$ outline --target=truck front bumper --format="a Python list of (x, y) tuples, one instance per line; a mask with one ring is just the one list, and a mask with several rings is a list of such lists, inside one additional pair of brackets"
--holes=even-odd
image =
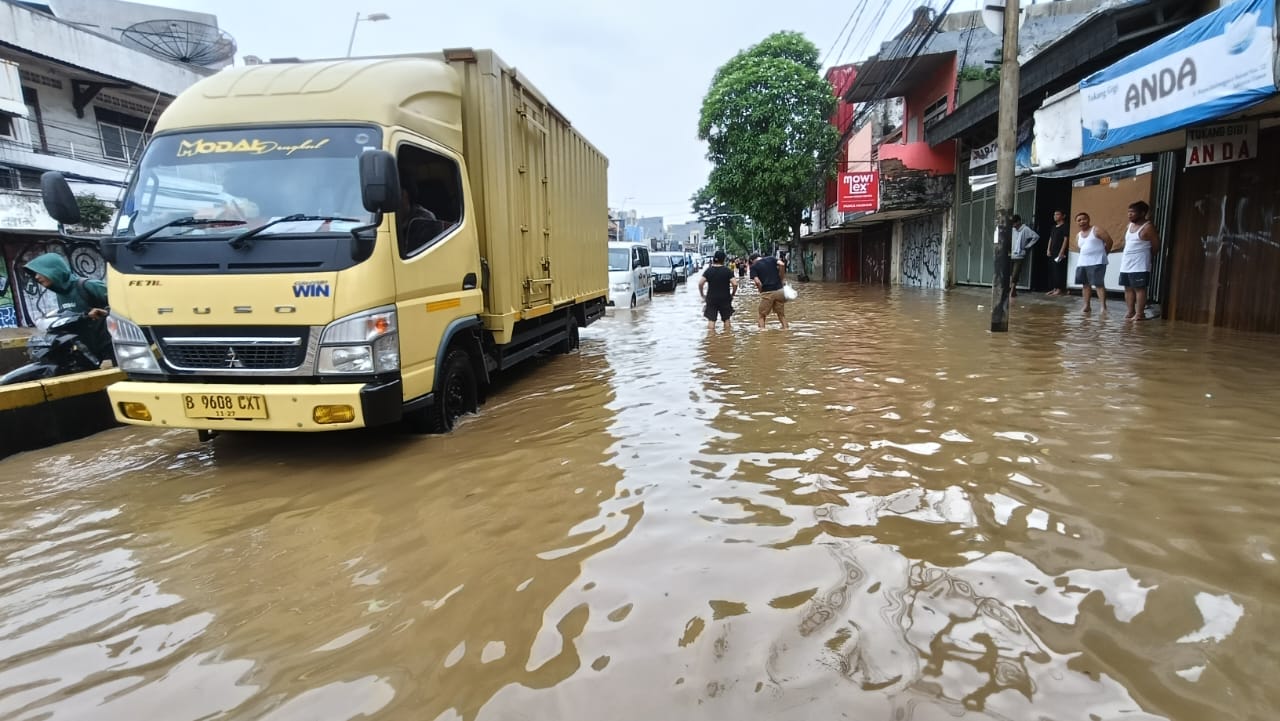
[(180, 383), (124, 381), (109, 386), (108, 393), (116, 419), (122, 423), (159, 427), (230, 431), (278, 431), (311, 432), (341, 430), (381, 425), (399, 420), (402, 414), (403, 400), (400, 380), (385, 383), (292, 385)]

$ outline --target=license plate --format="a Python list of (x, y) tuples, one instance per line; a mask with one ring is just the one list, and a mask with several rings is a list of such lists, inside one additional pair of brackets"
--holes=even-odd
[(183, 402), (186, 417), (194, 418), (259, 419), (268, 419), (265, 397), (260, 395), (238, 394), (183, 394)]

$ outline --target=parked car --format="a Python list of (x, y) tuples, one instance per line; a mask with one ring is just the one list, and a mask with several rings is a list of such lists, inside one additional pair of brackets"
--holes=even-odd
[(653, 283), (650, 265), (650, 253), (648, 248), (641, 244), (622, 242), (609, 242), (609, 276), (610, 290), (608, 303), (612, 306), (632, 308), (651, 301)]
[(684, 253), (676, 252), (653, 253), (654, 257), (662, 256), (668, 259), (672, 271), (674, 283), (683, 283), (687, 281), (689, 273), (689, 267)]
[(678, 280), (676, 275), (674, 253), (653, 253), (650, 255), (652, 266), (653, 289), (655, 292), (665, 290), (674, 291)]

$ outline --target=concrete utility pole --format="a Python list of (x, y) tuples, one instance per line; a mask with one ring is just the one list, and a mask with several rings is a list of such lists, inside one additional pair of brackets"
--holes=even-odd
[(1002, 41), (1003, 53), (1000, 72), (996, 212), (998, 227), (998, 241), (995, 246), (991, 322), (991, 332), (1007, 332), (1010, 290), (1012, 226), (1011, 221), (1015, 199), (1019, 83), (1018, 40), (1020, 1), (1016, 0), (1005, 0)]

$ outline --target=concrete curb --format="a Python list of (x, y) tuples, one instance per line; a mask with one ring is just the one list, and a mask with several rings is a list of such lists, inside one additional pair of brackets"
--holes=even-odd
[(106, 391), (107, 386), (126, 378), (120, 370), (109, 369), (82, 373), (13, 385), (0, 388), (0, 458), (16, 453), (83, 437), (117, 425)]

